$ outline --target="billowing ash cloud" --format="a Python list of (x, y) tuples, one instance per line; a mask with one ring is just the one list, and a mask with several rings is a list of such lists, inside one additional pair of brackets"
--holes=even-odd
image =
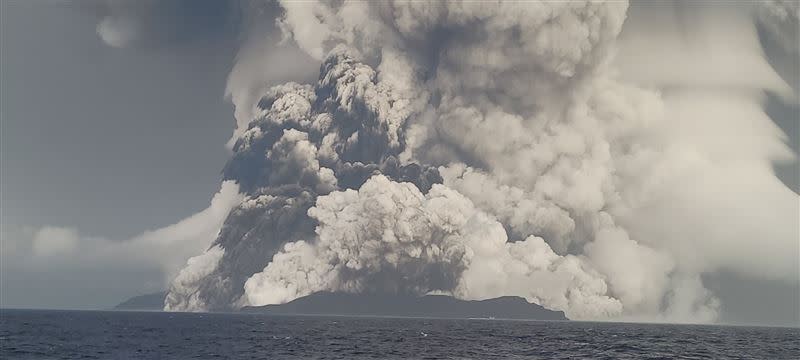
[[(174, 284), (166, 307), (174, 310), (220, 309), (232, 306), (243, 295), (245, 281), (254, 273), (261, 272), (284, 243), (314, 238), (316, 221), (307, 214), (318, 197), (339, 189), (357, 188), (374, 174), (383, 174), (397, 181), (408, 182), (425, 191), (442, 179), (435, 168), (411, 163), (402, 165), (398, 159), (405, 143), (401, 130), (413, 112), (412, 108), (425, 103), (415, 93), (398, 91), (387, 81), (382, 80), (372, 68), (358, 61), (345, 48), (336, 48), (322, 65), (320, 80), (316, 87), (291, 83), (273, 87), (255, 104), (257, 116), (233, 146), (234, 155), (224, 170), (225, 178), (236, 180), (249, 197), (231, 213), (216, 242), (225, 251), (213, 272), (198, 280), (199, 284), (181, 280)], [(192, 299), (172, 295), (184, 292), (184, 288), (194, 289)]]
[(318, 222), (316, 241), (310, 242), (302, 240), (286, 244), (263, 271), (251, 277), (245, 284), (246, 301), (250, 304), (281, 303), (319, 291), (379, 292), (423, 294), (433, 291), (450, 293), (465, 298), (482, 298), (510, 292), (531, 298), (548, 307), (569, 309), (572, 316), (617, 315), (621, 309), (619, 301), (606, 296), (607, 287), (601, 276), (584, 259), (572, 255), (558, 256), (540, 238), (531, 237), (524, 241), (509, 243), (502, 225), (491, 216), (475, 208), (471, 201), (452, 189), (436, 183), (426, 195), (411, 183), (395, 182), (382, 175), (375, 175), (358, 189), (336, 192), (318, 198), (315, 206), (307, 213)]
[[(322, 63), (315, 85), (291, 83), (264, 88), (263, 70), (254, 70), (255, 84), (245, 84), (255, 63), (244, 49), (229, 80), (228, 92), (236, 107), (237, 126), (224, 179), (236, 181), (247, 197), (230, 213), (218, 237), (207, 252), (191, 259), (172, 284), (165, 309), (183, 311), (211, 310), (280, 303), (321, 290), (425, 294), (434, 291), (472, 300), (513, 294), (581, 319), (621, 318), (712, 322), (721, 303), (703, 284), (701, 275), (720, 270), (797, 282), (797, 196), (773, 176), (771, 162), (791, 157), (782, 135), (760, 108), (758, 93), (766, 89), (786, 95), (791, 91), (762, 58), (750, 12), (734, 13), (721, 26), (750, 24), (721, 50), (744, 54), (751, 71), (739, 81), (728, 82), (730, 62), (700, 63), (707, 73), (692, 73), (691, 78), (646, 76), (641, 63), (629, 57), (614, 58), (628, 9), (622, 2), (299, 2), (285, 1), (278, 24), (286, 39)], [(620, 78), (617, 66), (628, 63), (632, 70)], [(625, 44), (637, 44), (636, 32), (623, 39)], [(696, 61), (692, 53), (675, 64)]]

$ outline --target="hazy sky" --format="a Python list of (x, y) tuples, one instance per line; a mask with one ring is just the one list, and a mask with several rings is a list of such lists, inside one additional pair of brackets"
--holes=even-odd
[[(163, 17), (148, 19), (152, 33), (134, 46), (115, 47), (108, 44), (126, 39), (98, 37), (98, 14), (91, 1), (79, 6), (47, 1), (0, 0), (0, 64), (1, 68), (0, 109), (0, 181), (2, 201), (0, 212), (0, 235), (7, 255), (10, 238), (31, 241), (42, 227), (64, 227), (80, 232), (64, 236), (98, 239), (98, 243), (124, 241), (148, 231), (165, 227), (209, 207), (212, 195), (220, 189), (221, 171), (231, 152), (225, 146), (236, 123), (233, 106), (225, 97), (226, 83), (242, 39), (227, 9), (213, 1), (198, 2), (194, 12), (181, 18), (182, 26), (170, 26), (175, 15), (166, 10)], [(164, 290), (163, 270), (148, 266), (121, 266), (77, 257), (79, 263), (62, 266), (56, 259), (30, 265), (4, 256), (0, 269), (0, 307), (89, 308), (105, 308), (136, 294)], [(749, 278), (727, 272), (704, 276), (705, 284), (726, 302), (721, 314), (722, 322), (789, 323), (800, 316), (798, 286), (779, 281)], [(798, 108), (773, 99), (767, 111), (789, 136), (787, 142), (796, 153), (798, 146)], [(797, 63), (784, 60), (779, 54), (770, 60), (788, 83), (797, 89)], [(777, 169), (781, 180), (797, 192), (800, 177), (796, 160)], [(297, 72), (294, 66), (316, 70), (316, 63), (303, 54), (281, 59), (288, 73)], [(220, 195), (220, 202), (235, 201)]]
[[(125, 239), (140, 232), (165, 226), (205, 208), (221, 180), (220, 172), (228, 156), (224, 145), (234, 124), (232, 107), (224, 98), (225, 81), (235, 55), (236, 41), (234, 32), (221, 29), (196, 41), (185, 41), (166, 47), (121, 49), (108, 46), (96, 35), (97, 18), (89, 11), (49, 1), (12, 1), (0, 1), (2, 56), (2, 167), (1, 171), (3, 240), (26, 227), (36, 228), (46, 225), (76, 227), (86, 235), (117, 239)], [(89, 307), (107, 306), (143, 288), (142, 277), (119, 281), (119, 289), (74, 289), (66, 282), (57, 299), (43, 284), (58, 284), (57, 276), (76, 277), (70, 274), (3, 273), (3, 306)], [(102, 269), (94, 269), (96, 277), (104, 277)]]
[(204, 207), (220, 181), (219, 173), (227, 155), (222, 143), (231, 130), (232, 108), (223, 98), (224, 85), (234, 54), (233, 34), (221, 33), (196, 42), (183, 43), (175, 49), (120, 49), (106, 46), (96, 34), (96, 19), (90, 13), (44, 1), (2, 1), (2, 82), (3, 224), (12, 226), (49, 224), (77, 226), (93, 236), (123, 237), (171, 223)]

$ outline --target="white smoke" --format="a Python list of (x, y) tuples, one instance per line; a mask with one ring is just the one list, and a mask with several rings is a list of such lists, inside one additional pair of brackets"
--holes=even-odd
[(200, 255), (189, 258), (184, 268), (176, 275), (172, 281), (170, 291), (165, 301), (164, 308), (165, 311), (184, 311), (188, 310), (197, 311), (204, 311), (209, 310), (201, 298), (198, 297), (198, 291), (201, 280), (213, 273), (217, 267), (225, 251), (218, 246), (213, 246)]
[(80, 238), (79, 234), (75, 229), (52, 226), (44, 226), (36, 231), (32, 239), (32, 252), (35, 257), (47, 258), (60, 255), (65, 256), (69, 256), (79, 246)]
[(190, 257), (206, 248), (216, 237), (230, 209), (240, 203), (243, 198), (234, 182), (227, 181), (222, 184), (220, 190), (213, 198), (209, 207), (174, 224), (140, 234), (128, 239), (118, 240), (82, 235), (77, 229), (55, 226), (45, 226), (33, 231), (28, 243), (24, 236), (4, 237), (2, 259), (4, 266), (21, 267), (31, 267), (56, 272), (68, 272), (95, 266), (99, 272), (105, 267), (118, 271), (149, 269), (158, 270), (163, 276), (156, 286), (162, 288), (172, 280)]
[[(765, 277), (798, 283), (798, 223), (800, 216), (798, 197), (774, 176), (772, 162), (791, 159), (795, 156), (784, 143), (786, 137), (765, 113), (762, 104), (764, 91), (775, 93), (787, 101), (796, 101), (796, 95), (768, 64), (760, 48), (750, 8), (732, 5), (673, 7), (674, 20), (666, 21), (655, 13), (662, 9), (643, 3), (633, 8), (628, 31), (623, 33), (618, 61), (625, 77), (631, 81), (662, 88), (663, 119), (646, 128), (641, 140), (654, 150), (646, 159), (645, 167), (634, 166), (627, 169), (638, 174), (634, 185), (626, 187), (648, 196), (630, 204), (630, 209), (618, 214), (618, 221), (644, 241), (664, 247), (679, 261), (680, 268), (691, 273), (704, 273), (724, 269), (757, 278)], [(662, 45), (657, 49), (642, 43), (644, 37), (657, 38)], [(669, 72), (680, 72), (683, 76), (669, 76)], [(675, 23), (688, 24), (679, 29)]]

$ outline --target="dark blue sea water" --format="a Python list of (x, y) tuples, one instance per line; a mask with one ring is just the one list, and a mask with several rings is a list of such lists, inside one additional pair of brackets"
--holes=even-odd
[(384, 318), (272, 316), (254, 314), (209, 314), (124, 312), (0, 310), (0, 359), (174, 359), (211, 358), (234, 359), (283, 359), (425, 358), (432, 359), (546, 358), (551, 359), (595, 358), (618, 359), (622, 358), (701, 359), (796, 359), (800, 358), (800, 329), (783, 328), (569, 322)]

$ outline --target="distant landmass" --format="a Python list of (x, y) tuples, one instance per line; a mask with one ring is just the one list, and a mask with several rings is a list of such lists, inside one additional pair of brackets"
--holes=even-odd
[[(285, 304), (247, 307), (242, 308), (241, 312), (283, 315), (339, 315), (362, 316), (391, 316), (414, 317), (505, 319), (540, 320), (567, 320), (563, 312), (548, 310), (539, 305), (533, 304), (520, 297), (508, 296), (478, 301), (460, 300), (450, 296), (442, 295), (413, 296), (409, 295), (379, 294), (355, 294), (332, 292), (320, 292), (294, 300)], [(134, 297), (114, 307), (115, 310), (160, 311), (163, 307), (166, 291)]]
[(165, 292), (159, 292), (157, 293), (147, 294), (133, 297), (117, 305), (112, 309), (117, 310), (126, 310), (149, 311), (160, 311), (164, 308), (164, 303), (167, 293)]
[(253, 307), (246, 307), (240, 310), (246, 312), (287, 315), (292, 314), (321, 315), (382, 316), (456, 318), (484, 318), (538, 320), (568, 320), (562, 311), (552, 311), (528, 302), (523, 298), (509, 296), (477, 301), (460, 300), (452, 297), (443, 295), (411, 296), (375, 294), (356, 294), (320, 292), (284, 304)]

